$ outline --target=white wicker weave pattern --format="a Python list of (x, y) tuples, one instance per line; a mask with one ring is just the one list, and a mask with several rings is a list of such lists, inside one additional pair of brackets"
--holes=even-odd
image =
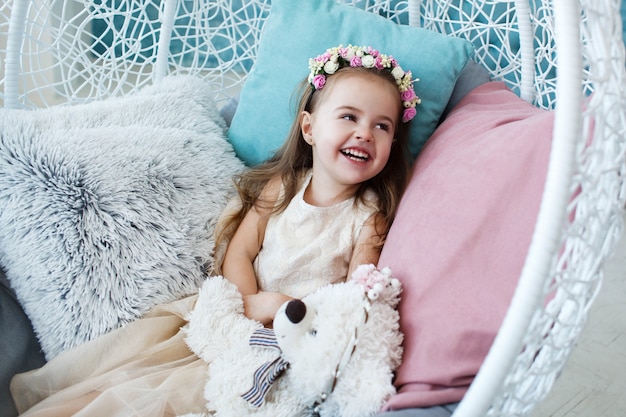
[[(488, 358), (455, 416), (525, 416), (548, 392), (572, 350), (601, 284), (601, 266), (622, 233), (621, 217), (626, 195), (622, 176), (626, 170), (626, 74), (618, 0), (543, 1), (539, 0), (514, 1), (488, 0), (461, 1), (443, 0), (352, 0), (347, 2), (402, 23), (420, 24), (429, 29), (469, 39), (477, 46), (476, 60), (488, 68), (494, 78), (503, 80), (524, 98), (542, 108), (557, 109), (550, 173), (532, 246), (511, 309)], [(218, 100), (224, 101), (241, 86), (256, 54), (256, 46), (271, 0), (173, 1), (95, 0), (14, 0), (0, 4), (0, 54), (1, 64), (0, 95), (5, 107), (32, 108), (66, 102), (73, 103), (132, 92), (169, 73), (193, 73), (211, 80)], [(582, 111), (583, 96), (593, 95)]]

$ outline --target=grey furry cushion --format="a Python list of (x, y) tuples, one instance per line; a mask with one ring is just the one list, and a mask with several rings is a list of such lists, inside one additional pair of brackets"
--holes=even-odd
[(87, 104), (36, 111), (0, 110), (0, 262), (35, 330), (47, 358), (134, 320), (154, 305), (195, 293), (205, 277), (205, 269), (213, 260), (213, 231), (216, 219), (232, 192), (232, 176), (244, 168), (225, 138), (225, 125), (218, 112), (205, 82), (190, 76), (171, 77), (134, 95)]

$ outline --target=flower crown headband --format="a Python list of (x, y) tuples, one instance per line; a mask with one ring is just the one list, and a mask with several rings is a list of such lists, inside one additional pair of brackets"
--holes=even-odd
[(308, 81), (316, 91), (322, 89), (326, 83), (326, 78), (334, 73), (340, 68), (349, 66), (354, 67), (374, 68), (379, 70), (386, 69), (392, 74), (396, 81), (404, 107), (402, 122), (406, 123), (415, 117), (417, 104), (421, 104), (421, 100), (415, 93), (413, 85), (418, 79), (413, 80), (411, 71), (404, 71), (392, 56), (385, 55), (370, 47), (362, 47), (350, 45), (346, 47), (340, 46), (327, 49), (325, 53), (309, 60), (310, 73)]

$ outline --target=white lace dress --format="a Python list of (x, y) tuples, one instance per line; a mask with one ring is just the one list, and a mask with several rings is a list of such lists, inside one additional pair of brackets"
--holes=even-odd
[[(255, 260), (254, 265), (259, 287), (266, 291), (279, 292), (299, 299), (325, 284), (346, 281), (350, 261), (356, 241), (364, 223), (375, 211), (373, 204), (355, 203), (355, 198), (351, 198), (328, 207), (317, 207), (304, 202), (304, 192), (311, 179), (310, 171), (299, 191), (283, 212), (270, 218), (266, 228), (262, 249)], [(373, 194), (366, 193), (366, 199), (373, 200)]]

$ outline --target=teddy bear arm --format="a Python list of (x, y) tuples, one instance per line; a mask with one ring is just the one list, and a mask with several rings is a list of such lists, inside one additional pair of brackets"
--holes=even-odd
[(222, 351), (229, 348), (234, 342), (249, 335), (253, 329), (261, 325), (247, 318), (243, 315), (243, 299), (236, 286), (223, 277), (213, 277), (206, 280), (200, 290), (199, 295), (193, 310), (187, 317), (188, 322), (182, 329), (185, 334), (185, 341), (190, 349), (206, 362), (210, 362)]

